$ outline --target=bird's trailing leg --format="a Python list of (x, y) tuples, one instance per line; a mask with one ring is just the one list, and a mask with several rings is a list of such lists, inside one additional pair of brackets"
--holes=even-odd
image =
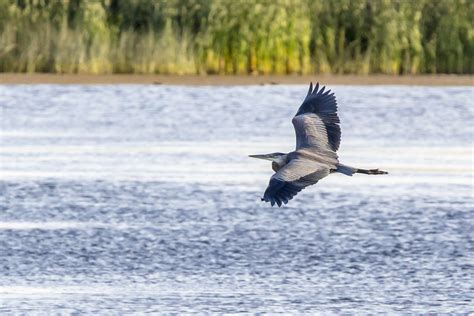
[(359, 173), (371, 175), (377, 175), (388, 174), (388, 172), (377, 169), (356, 169), (355, 173)]

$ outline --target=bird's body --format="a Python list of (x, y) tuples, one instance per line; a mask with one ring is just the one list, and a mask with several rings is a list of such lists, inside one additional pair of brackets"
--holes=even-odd
[(376, 174), (386, 174), (387, 172), (374, 169), (369, 170), (356, 168), (340, 164), (336, 152), (339, 148), (341, 136), (340, 121), (337, 112), (337, 104), (334, 94), (329, 91), (324, 92), (325, 87), (320, 88), (318, 83), (314, 89), (311, 83), (306, 97), (292, 121), (296, 135), (296, 149), (289, 153), (275, 153), (263, 155), (253, 155), (249, 157), (264, 159), (272, 161), (272, 169), (276, 172), (271, 178), (262, 200), (280, 206), (287, 203), (299, 192), (306, 187), (314, 184), (331, 173), (336, 172), (351, 176), (355, 173)]

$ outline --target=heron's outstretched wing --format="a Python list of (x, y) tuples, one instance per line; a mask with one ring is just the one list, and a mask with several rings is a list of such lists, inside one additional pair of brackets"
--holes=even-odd
[(334, 93), (330, 93), (331, 89), (325, 92), (325, 87), (320, 88), (318, 82), (313, 90), (312, 82), (306, 97), (292, 121), (295, 129), (297, 142), (296, 147), (297, 150), (302, 148), (319, 151), (331, 151), (335, 154), (339, 147), (341, 136), (340, 121), (337, 112), (337, 102)]
[(317, 183), (321, 179), (328, 175), (330, 171), (327, 166), (308, 159), (302, 158), (301, 157), (292, 160), (272, 176), (262, 199), (264, 202), (270, 202), (272, 206), (276, 203), (279, 206), (287, 203), (299, 192), (306, 187)]

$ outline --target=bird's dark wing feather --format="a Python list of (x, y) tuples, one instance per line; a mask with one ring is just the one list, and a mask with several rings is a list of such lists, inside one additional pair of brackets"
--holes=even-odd
[(325, 165), (303, 158), (298, 158), (292, 160), (271, 177), (269, 184), (264, 194), (263, 201), (270, 202), (272, 206), (276, 203), (279, 206), (285, 204), (306, 187), (317, 183), (322, 178), (328, 175), (330, 171)]
[(298, 110), (293, 121), (295, 128), (297, 139), (297, 149), (303, 147), (327, 147), (334, 152), (338, 150), (340, 143), (341, 136), (340, 121), (337, 112), (337, 103), (334, 94), (329, 90), (326, 91), (324, 86), (319, 89), (319, 83), (317, 83), (314, 89), (311, 82), (308, 93), (304, 101)]

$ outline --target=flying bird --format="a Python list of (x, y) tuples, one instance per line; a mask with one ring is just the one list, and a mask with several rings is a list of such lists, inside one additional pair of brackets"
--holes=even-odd
[(292, 120), (296, 135), (296, 149), (288, 153), (277, 152), (268, 154), (250, 155), (249, 157), (268, 160), (272, 162), (272, 168), (275, 172), (272, 176), (261, 200), (279, 206), (286, 204), (302, 190), (308, 186), (315, 184), (324, 177), (336, 172), (351, 176), (356, 173), (372, 175), (382, 175), (388, 172), (377, 169), (361, 169), (341, 164), (336, 153), (339, 148), (341, 137), (340, 120), (337, 113), (337, 104), (335, 96), (330, 90), (325, 91), (326, 87), (322, 86), (320, 90), (318, 82), (315, 87), (311, 83), (306, 97)]

